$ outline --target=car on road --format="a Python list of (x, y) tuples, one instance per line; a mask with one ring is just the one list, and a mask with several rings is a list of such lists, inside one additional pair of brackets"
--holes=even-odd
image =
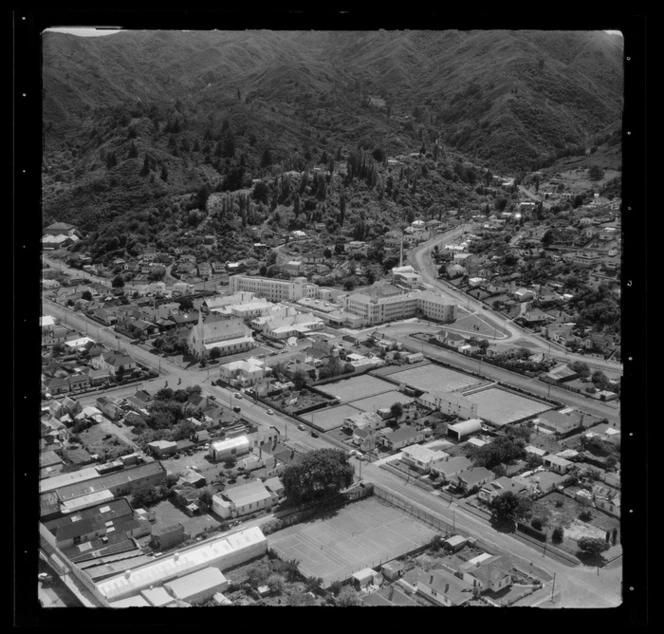
[(267, 414), (272, 415), (274, 414), (273, 410), (269, 409), (267, 410)]
[(299, 430), (304, 431), (306, 430), (306, 426), (303, 424), (299, 424), (298, 427)]
[(212, 400), (217, 400), (217, 397), (214, 395), (209, 395), (209, 398)]
[(315, 438), (319, 437), (319, 435), (316, 431), (312, 430), (311, 432), (311, 436)]
[(237, 413), (241, 412), (241, 408), (239, 406), (235, 406), (232, 408), (235, 413)]
[(47, 583), (51, 581), (52, 581), (52, 576), (48, 573), (46, 572), (42, 572), (38, 574), (38, 578), (40, 582)]
[(234, 395), (236, 399), (243, 399), (242, 394), (238, 393), (237, 393)]

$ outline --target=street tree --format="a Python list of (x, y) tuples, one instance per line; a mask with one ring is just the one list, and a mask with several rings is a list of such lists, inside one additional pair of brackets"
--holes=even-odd
[(491, 502), (490, 506), (495, 520), (500, 523), (512, 523), (524, 518), (527, 514), (532, 504), (529, 499), (518, 495), (511, 491), (508, 491), (498, 496)]
[(604, 539), (588, 537), (581, 537), (577, 543), (581, 552), (595, 558), (609, 548), (609, 544)]
[(308, 452), (288, 465), (283, 472), (282, 480), (287, 498), (296, 503), (304, 501), (316, 500), (335, 495), (352, 483), (355, 468), (349, 463), (347, 453), (338, 449), (330, 449), (326, 448)]
[(403, 405), (399, 402), (394, 402), (390, 408), (390, 413), (392, 418), (399, 419), (403, 414)]

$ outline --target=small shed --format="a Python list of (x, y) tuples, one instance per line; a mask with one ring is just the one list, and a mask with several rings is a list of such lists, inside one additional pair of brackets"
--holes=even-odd
[(453, 552), (457, 552), (467, 544), (467, 539), (460, 535), (454, 535), (444, 540), (442, 543), (444, 547)]
[(360, 590), (365, 588), (368, 586), (379, 582), (380, 574), (371, 568), (366, 568), (354, 573), (351, 577), (354, 585)]
[(482, 423), (481, 419), (472, 419), (464, 421), (448, 426), (447, 430), (449, 435), (460, 441), (463, 438), (477, 432), (482, 431)]
[(390, 581), (394, 581), (402, 576), (404, 569), (404, 563), (396, 561), (392, 561), (385, 564), (381, 567), (381, 572), (384, 577)]

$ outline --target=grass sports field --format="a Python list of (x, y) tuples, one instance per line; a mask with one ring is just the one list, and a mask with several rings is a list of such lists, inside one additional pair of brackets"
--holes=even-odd
[(482, 381), (472, 376), (433, 364), (424, 365), (394, 373), (390, 375), (390, 379), (399, 381), (418, 388), (427, 392), (438, 391), (444, 391), (449, 392), (467, 389), (474, 386), (479, 385)]
[(500, 426), (535, 415), (552, 408), (552, 406), (499, 388), (492, 387), (466, 396), (469, 400), (478, 404), (478, 416), (495, 425)]
[(360, 414), (362, 410), (356, 408), (345, 404), (303, 415), (303, 418), (310, 420), (314, 426), (324, 431), (327, 431), (341, 426), (345, 418)]
[(352, 402), (351, 405), (363, 411), (375, 411), (384, 408), (390, 408), (394, 403), (398, 402), (404, 404), (412, 402), (414, 399), (405, 395), (402, 393), (392, 389), (391, 391), (355, 401)]
[(318, 389), (326, 393), (339, 398), (341, 403), (345, 403), (366, 397), (386, 392), (394, 388), (392, 384), (369, 375), (361, 375), (347, 379), (317, 386)]
[(325, 586), (337, 580), (345, 580), (355, 572), (367, 567), (374, 567), (407, 553), (429, 542), (436, 534), (435, 530), (405, 514), (398, 509), (387, 505), (372, 497), (349, 505), (335, 511), (330, 517), (292, 526), (268, 536), (269, 546), (285, 561), (296, 559), (299, 563), (300, 570), (305, 576), (322, 578)]

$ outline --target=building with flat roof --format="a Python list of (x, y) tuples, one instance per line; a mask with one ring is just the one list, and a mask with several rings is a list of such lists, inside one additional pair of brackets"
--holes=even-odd
[(210, 566), (164, 584), (164, 588), (175, 598), (189, 603), (195, 605), (206, 602), (217, 592), (222, 592), (228, 588), (229, 583), (221, 571), (217, 567)]
[(104, 580), (97, 584), (97, 589), (106, 600), (112, 602), (136, 595), (142, 590), (154, 586), (161, 585), (170, 580), (213, 566), (223, 571), (265, 554), (267, 550), (267, 540), (259, 527), (252, 527), (242, 531), (201, 543), (168, 556), (155, 559), (149, 563), (127, 571), (120, 575)]
[(234, 293), (241, 291), (250, 291), (259, 297), (263, 297), (270, 301), (296, 301), (304, 297), (316, 298), (319, 287), (315, 284), (309, 283), (306, 277), (297, 277), (292, 280), (283, 280), (271, 278), (239, 275), (233, 275), (229, 277), (229, 292)]
[(427, 318), (442, 322), (452, 322), (455, 318), (456, 304), (440, 295), (429, 291), (415, 291), (405, 292), (400, 288), (398, 293), (390, 294), (374, 292), (370, 291), (350, 294), (341, 297), (344, 309), (361, 317), (365, 324), (369, 325), (382, 323), (411, 317), (421, 314)]
[(421, 395), (417, 400), (421, 404), (431, 409), (440, 411), (442, 413), (448, 415), (456, 416), (463, 419), (472, 419), (477, 417), (478, 405), (469, 399), (458, 394), (441, 391), (432, 391)]

